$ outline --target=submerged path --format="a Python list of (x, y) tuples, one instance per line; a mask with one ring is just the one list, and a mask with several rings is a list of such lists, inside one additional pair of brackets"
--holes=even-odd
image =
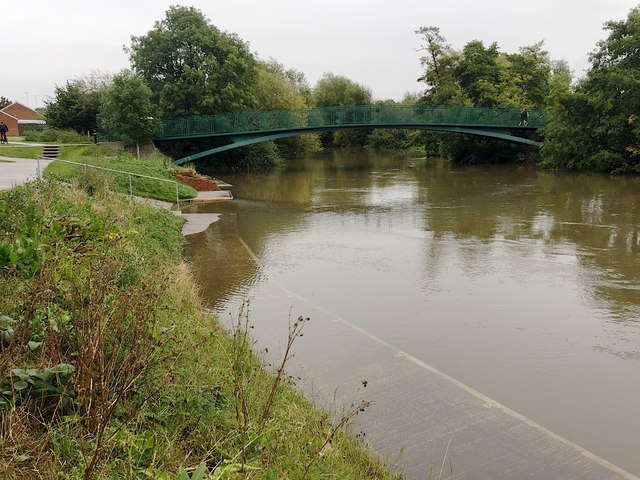
[[(235, 237), (246, 249), (246, 260), (238, 259), (239, 265), (255, 260), (271, 284), (269, 296), (252, 298), (252, 309), (268, 315), (281, 315), (282, 311), (302, 312), (312, 320), (305, 325), (305, 335), (295, 344), (295, 358), (289, 365), (289, 374), (301, 379), (300, 384), (313, 401), (337, 411), (361, 398), (376, 402), (355, 420), (354, 433), (364, 432), (366, 442), (391, 465), (396, 465), (410, 479), (438, 478), (460, 480), (517, 480), (529, 478), (539, 480), (640, 480), (638, 477), (463, 383), (360, 326), (354, 319), (343, 318), (277, 282), (240, 237)], [(256, 320), (253, 333), (257, 341), (256, 349), (268, 349), (267, 361), (277, 360), (286, 335), (286, 324), (277, 329)], [(218, 238), (217, 226), (202, 234)], [(335, 376), (336, 370), (341, 372), (339, 380)]]

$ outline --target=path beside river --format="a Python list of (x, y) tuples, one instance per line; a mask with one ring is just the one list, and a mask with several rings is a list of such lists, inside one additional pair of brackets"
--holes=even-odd
[(35, 180), (38, 176), (38, 167), (42, 170), (52, 161), (44, 160), (13, 158), (0, 156), (0, 190), (6, 190), (31, 180)]

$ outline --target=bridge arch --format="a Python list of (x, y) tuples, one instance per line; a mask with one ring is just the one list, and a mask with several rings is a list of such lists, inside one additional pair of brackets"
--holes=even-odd
[(175, 164), (182, 164), (225, 151), (261, 142), (305, 134), (348, 129), (370, 129), (375, 128), (416, 129), (456, 133), (489, 137), (528, 145), (539, 146), (538, 142), (513, 134), (518, 131), (534, 130), (547, 124), (543, 110), (533, 110), (529, 112), (529, 124), (519, 125), (520, 109), (497, 109), (466, 107), (424, 106), (419, 105), (405, 106), (388, 106), (366, 105), (367, 106), (332, 107), (298, 110), (287, 110), (260, 112), (251, 112), (201, 117), (188, 117), (163, 121), (163, 130), (154, 139), (160, 141), (217, 137), (226, 140), (227, 144), (175, 160)]

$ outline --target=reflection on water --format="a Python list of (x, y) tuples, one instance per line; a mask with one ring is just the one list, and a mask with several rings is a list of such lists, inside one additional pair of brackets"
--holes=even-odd
[[(236, 202), (194, 207), (223, 214), (221, 220), (204, 233), (189, 237), (187, 253), (193, 260), (208, 301), (220, 311), (232, 309), (242, 298), (250, 297), (257, 334), (268, 338), (286, 323), (289, 308), (300, 300), (338, 315), (584, 447), (636, 474), (640, 474), (640, 339), (640, 179), (541, 172), (522, 167), (493, 166), (458, 168), (444, 162), (358, 152), (332, 152), (297, 162), (287, 171), (270, 174), (229, 176)], [(318, 361), (301, 354), (308, 375), (321, 371)], [(338, 385), (346, 374), (337, 370), (329, 375)]]

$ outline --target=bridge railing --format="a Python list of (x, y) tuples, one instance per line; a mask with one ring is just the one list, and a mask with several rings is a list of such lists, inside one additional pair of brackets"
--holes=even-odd
[[(519, 126), (521, 110), (509, 108), (458, 107), (444, 106), (404, 105), (364, 105), (360, 106), (326, 107), (297, 110), (286, 110), (236, 113), (210, 116), (188, 117), (164, 120), (163, 129), (155, 139), (164, 139), (188, 137), (243, 134), (273, 132), (326, 127), (342, 127), (411, 126), (429, 125), (438, 126), (457, 126), (489, 128), (494, 127), (502, 128)], [(529, 110), (529, 127), (543, 127), (546, 123), (546, 118), (543, 110)]]

